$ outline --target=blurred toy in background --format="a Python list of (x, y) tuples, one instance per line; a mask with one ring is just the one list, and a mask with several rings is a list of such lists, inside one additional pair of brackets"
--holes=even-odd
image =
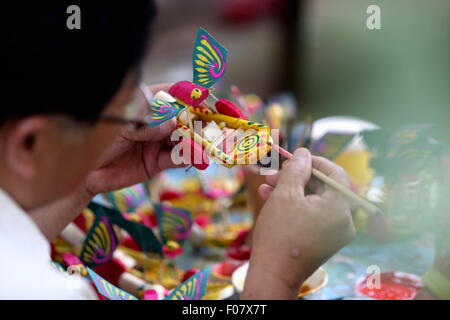
[(397, 130), (382, 129), (363, 132), (364, 140), (368, 145), (372, 152), (371, 165), (378, 173), (395, 179), (405, 174), (416, 175), (429, 169), (429, 161), (433, 159), (442, 157), (442, 145), (433, 137), (434, 126), (430, 124), (418, 124), (404, 127)]
[(103, 198), (113, 208), (119, 211), (129, 219), (133, 221), (142, 223), (150, 228), (154, 227), (156, 224), (156, 217), (146, 185), (142, 183), (119, 190), (103, 194)]
[(231, 218), (230, 209), (235, 203), (236, 193), (242, 192), (243, 176), (239, 168), (228, 170), (214, 164), (205, 171), (196, 171), (192, 174), (188, 174), (182, 169), (171, 170), (165, 174), (164, 183), (161, 184), (160, 195), (160, 201), (169, 204), (174, 207), (181, 208), (189, 210), (192, 214), (193, 224), (192, 222), (193, 234), (188, 239), (191, 245), (195, 247), (200, 247), (204, 246), (213, 247), (228, 247), (233, 241), (241, 230), (250, 227), (248, 222), (235, 221)]
[[(155, 207), (158, 222), (159, 234), (163, 244), (163, 249), (164, 257), (169, 260), (169, 263), (176, 269), (174, 258), (183, 253), (183, 248), (180, 244), (189, 236), (193, 224), (192, 215), (189, 211), (178, 208), (171, 207), (166, 205), (154, 204), (154, 209)], [(163, 278), (164, 278), (164, 275), (159, 275)]]
[(237, 23), (240, 22), (246, 22), (254, 20), (263, 17), (268, 14), (272, 14), (280, 11), (281, 7), (286, 1), (284, 0), (223, 0), (218, 2), (218, 6), (220, 14), (228, 21)]
[[(160, 243), (153, 233), (152, 230), (140, 223), (128, 220), (117, 210), (104, 207), (92, 202), (85, 211), (89, 219), (78, 219), (79, 228), (75, 223), (70, 224), (52, 244), (52, 259), (60, 265), (67, 267), (75, 273), (90, 278), (101, 299), (119, 300), (132, 299), (154, 299), (175, 298), (198, 299), (203, 298), (207, 289), (209, 272), (204, 270), (184, 276), (184, 272), (164, 264), (162, 253), (167, 254), (165, 246), (171, 246), (169, 238), (174, 238), (181, 242), (188, 236), (190, 223), (189, 214), (179, 216), (184, 218), (171, 221), (172, 214), (163, 213), (160, 222), (163, 226), (164, 242)], [(89, 220), (91, 214), (95, 215), (95, 219), (90, 228), (80, 222)], [(212, 292), (217, 293), (217, 286), (213, 286)], [(161, 270), (169, 271), (161, 277)], [(130, 235), (132, 243), (126, 241)], [(87, 236), (82, 230), (88, 230)], [(158, 274), (153, 277), (151, 272)], [(180, 288), (170, 291), (180, 285)], [(187, 286), (189, 290), (181, 289)], [(168, 254), (169, 259), (174, 255)], [(195, 284), (195, 288), (190, 287)]]
[(146, 205), (148, 200), (147, 192), (143, 184), (138, 184), (136, 185), (119, 190), (107, 193), (105, 195), (106, 200), (110, 202), (112, 206), (121, 212), (133, 212), (137, 210), (142, 206)]
[(206, 268), (196, 273), (178, 287), (172, 291), (166, 299), (169, 300), (199, 300), (205, 295), (207, 283), (210, 271), (210, 268)]
[(311, 135), (311, 152), (316, 155), (324, 157), (335, 162), (345, 169), (348, 173), (352, 189), (359, 194), (365, 194), (373, 177), (373, 171), (370, 167), (369, 162), (369, 151), (358, 134), (365, 130), (370, 130), (377, 129), (378, 126), (365, 120), (353, 117), (334, 116), (315, 120)]
[(380, 129), (363, 133), (364, 140), (368, 145), (372, 155), (370, 162), (371, 167), (383, 178), (382, 193), (382, 199), (384, 203), (389, 233), (397, 235), (410, 235), (433, 230), (433, 223), (439, 198), (439, 187), (442, 176), (442, 158), (444, 154), (443, 146), (434, 136), (436, 128), (430, 124), (418, 124), (409, 126), (396, 130)]
[(113, 209), (110, 209), (91, 202), (87, 210), (92, 210), (96, 218), (84, 241), (83, 248), (80, 254), (80, 258), (83, 263), (89, 267), (93, 267), (111, 260), (114, 252), (118, 245), (119, 241), (113, 226), (119, 227), (125, 230), (134, 240), (143, 252), (150, 253), (162, 254), (162, 249), (160, 243), (153, 233), (151, 229), (142, 224), (128, 220), (119, 212)]
[(159, 204), (154, 204), (154, 209), (155, 207), (158, 222), (159, 232), (161, 238), (164, 244), (170, 241), (180, 242), (184, 241), (189, 235), (193, 223), (192, 219), (192, 215), (190, 211)]

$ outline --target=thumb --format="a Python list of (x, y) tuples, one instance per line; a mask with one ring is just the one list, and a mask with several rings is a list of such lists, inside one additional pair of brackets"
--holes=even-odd
[(293, 191), (298, 192), (302, 196), (304, 196), (304, 190), (306, 185), (310, 179), (311, 175), (312, 167), (312, 161), (310, 152), (304, 148), (300, 148), (295, 151), (292, 158), (284, 164), (279, 177), (277, 185), (282, 186), (282, 188), (287, 188)]

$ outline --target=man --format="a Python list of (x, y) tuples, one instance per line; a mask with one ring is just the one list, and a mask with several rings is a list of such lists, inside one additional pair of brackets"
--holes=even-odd
[[(156, 128), (135, 127), (127, 116), (126, 109), (134, 94), (139, 80), (139, 66), (147, 48), (148, 30), (154, 11), (153, 2), (148, 0), (92, 1), (81, 2), (81, 29), (68, 29), (66, 24), (68, 3), (61, 1), (54, 3), (33, 2), (25, 7), (12, 4), (4, 8), (7, 24), (2, 71), (6, 84), (3, 95), (5, 103), (0, 112), (0, 250), (0, 298), (37, 299), (89, 299), (94, 297), (91, 289), (82, 283), (74, 284), (53, 269), (49, 262), (50, 242), (88, 203), (95, 194), (114, 190), (148, 180), (151, 176), (174, 165), (170, 157), (171, 144), (166, 139), (176, 126), (173, 121)], [(342, 183), (348, 183), (342, 169), (327, 160), (311, 156), (307, 150), (299, 149), (279, 173), (268, 178), (267, 184), (261, 186), (261, 196), (267, 201), (256, 223), (250, 269), (243, 298), (296, 298), (298, 287), (313, 271), (353, 238), (354, 230), (348, 204), (337, 192), (310, 179), (312, 166)], [(161, 85), (150, 88), (155, 92), (168, 86)], [(305, 194), (306, 184), (315, 194)]]

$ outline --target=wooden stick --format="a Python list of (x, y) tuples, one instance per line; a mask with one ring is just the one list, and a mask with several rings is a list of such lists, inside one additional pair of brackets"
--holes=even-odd
[[(187, 131), (182, 129), (178, 129), (178, 132), (184, 137), (189, 139), (193, 139), (196, 142), (204, 147), (206, 152), (212, 157), (221, 161), (225, 163), (229, 162), (230, 160), (227, 155), (211, 143), (208, 140), (204, 139), (194, 131), (190, 129), (188, 133)], [(180, 122), (186, 125), (185, 122), (180, 119)]]
[(193, 132), (194, 132), (193, 124), (192, 121), (192, 117), (190, 113), (189, 107), (188, 106), (184, 106), (185, 111), (187, 116), (189, 129)]
[[(381, 210), (373, 204), (357, 195), (352, 191), (343, 185), (337, 182), (323, 173), (316, 169), (312, 167), (312, 174), (318, 179), (329, 186), (333, 188), (345, 196), (349, 199), (368, 211), (373, 214), (379, 215), (383, 214)], [(290, 160), (293, 156), (293, 154), (279, 146), (275, 144), (272, 144), (272, 148), (280, 154)]]

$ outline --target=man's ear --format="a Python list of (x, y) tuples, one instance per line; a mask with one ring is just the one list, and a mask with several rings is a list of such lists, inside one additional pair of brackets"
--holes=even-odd
[(45, 135), (45, 132), (48, 128), (50, 124), (48, 118), (43, 116), (31, 116), (11, 123), (6, 133), (3, 149), (5, 162), (9, 170), (19, 177), (25, 180), (32, 179), (36, 174), (38, 170), (37, 155), (38, 154), (37, 147), (38, 139)]

